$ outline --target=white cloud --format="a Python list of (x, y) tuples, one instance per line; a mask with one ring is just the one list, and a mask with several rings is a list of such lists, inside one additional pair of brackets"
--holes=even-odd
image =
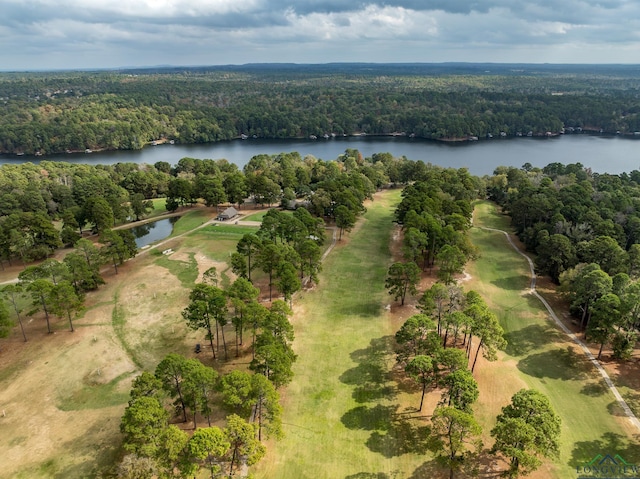
[[(405, 61), (548, 61), (635, 62), (634, 49), (640, 48), (640, 2), (633, 0), (510, 0), (399, 0), (348, 2), (341, 0), (35, 0), (0, 0), (0, 68), (25, 68), (35, 63), (53, 67), (92, 67), (168, 63), (163, 57), (169, 55), (173, 64), (214, 64), (248, 62)], [(586, 48), (592, 55), (575, 54)], [(87, 54), (81, 57), (75, 53), (80, 49)], [(550, 53), (549, 45), (558, 46)]]

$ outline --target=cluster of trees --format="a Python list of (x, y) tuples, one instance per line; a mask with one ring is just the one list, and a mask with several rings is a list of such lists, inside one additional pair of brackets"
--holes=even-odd
[(306, 277), (310, 282), (317, 281), (321, 265), (321, 247), (325, 239), (324, 222), (320, 219), (314, 217), (303, 206), (290, 215), (274, 209), (269, 210), (263, 219), (262, 225), (256, 234), (248, 233), (241, 238), (231, 258), (232, 270), (238, 275), (251, 281), (252, 272), (258, 267), (268, 276), (269, 299), (272, 300), (272, 288), (274, 284), (283, 295), (286, 300), (291, 301), (292, 295), (302, 287), (302, 282)]
[[(192, 477), (203, 469), (209, 471), (210, 477), (231, 476), (244, 464), (253, 465), (265, 455), (265, 448), (261, 441), (262, 435), (277, 438), (281, 436), (281, 408), (278, 394), (272, 382), (262, 375), (236, 371), (221, 376), (213, 369), (204, 365), (198, 359), (187, 359), (177, 354), (169, 354), (157, 366), (154, 373), (144, 372), (136, 378), (130, 394), (131, 398), (122, 418), (120, 427), (124, 437), (124, 449), (128, 453), (118, 467), (118, 477), (126, 478), (135, 477)], [(194, 430), (191, 434), (169, 422), (174, 415), (181, 416), (185, 424), (189, 414), (192, 418)], [(224, 428), (213, 426), (211, 418), (214, 409), (227, 412)], [(207, 426), (198, 428), (197, 415), (206, 416)]]
[(411, 161), (384, 153), (365, 158), (356, 150), (348, 150), (335, 161), (324, 161), (309, 157), (303, 159), (295, 152), (276, 155), (256, 155), (242, 170), (225, 160), (183, 158), (173, 168), (168, 162), (158, 162), (154, 165), (127, 163), (95, 166), (46, 161), (39, 164), (3, 165), (0, 169), (0, 266), (6, 261), (20, 260), (27, 262), (44, 259), (60, 246), (73, 246), (87, 228), (97, 233), (103, 233), (118, 224), (141, 219), (154, 207), (150, 199), (164, 197), (168, 211), (200, 202), (212, 207), (225, 203), (240, 205), (250, 196), (259, 204), (279, 204), (289, 209), (302, 203), (312, 215), (333, 220), (341, 230), (349, 230), (363, 209), (362, 203), (379, 188), (390, 183), (405, 183), (426, 174), (428, 168), (424, 163)]
[(46, 258), (58, 247), (74, 245), (82, 236), (85, 229), (89, 228), (104, 238), (109, 237), (117, 241), (110, 230), (118, 223), (122, 223), (131, 218), (140, 219), (152, 208), (150, 198), (159, 193), (158, 189), (146, 190), (144, 184), (134, 182), (135, 178), (147, 177), (155, 179), (154, 185), (158, 185), (158, 178), (165, 174), (145, 165), (121, 164), (105, 167), (44, 161), (40, 164), (4, 165), (0, 168), (0, 264), (18, 259), (25, 263)]
[[(437, 388), (446, 385), (450, 386), (453, 379), (467, 383), (468, 390), (464, 392), (460, 389), (462, 383), (453, 388), (458, 391), (453, 397), (450, 390), (443, 400), (448, 405), (459, 403), (460, 409), (467, 410), (477, 397), (477, 386), (471, 374), (475, 368), (478, 356), (481, 351), (486, 359), (495, 361), (498, 349), (503, 349), (506, 344), (503, 330), (496, 317), (488, 308), (486, 304), (475, 291), (470, 291), (465, 294), (460, 286), (448, 284), (436, 283), (420, 298), (420, 308), (422, 312), (407, 319), (396, 335), (397, 351), (397, 361), (414, 380), (418, 382), (422, 389), (421, 401), (419, 410), (422, 410), (423, 400), (429, 386)], [(474, 336), (478, 342), (475, 353), (472, 358)], [(456, 373), (451, 380), (446, 378)]]
[(605, 346), (611, 345), (613, 359), (627, 360), (631, 358), (639, 336), (638, 331), (640, 324), (640, 280), (631, 278), (625, 273), (618, 273), (612, 277), (596, 263), (581, 263), (560, 275), (560, 290), (568, 299), (572, 313), (578, 318), (581, 329), (585, 332), (585, 339), (599, 344), (598, 360), (600, 359)]
[(229, 350), (224, 328), (231, 324), (235, 333), (235, 345), (236, 357), (240, 357), (240, 349), (243, 345), (245, 331), (251, 331), (251, 348), (252, 354), (251, 369), (264, 375), (278, 388), (286, 384), (292, 379), (293, 374), (291, 368), (296, 358), (291, 346), (294, 337), (293, 328), (288, 319), (291, 311), (287, 303), (281, 300), (273, 301), (269, 309), (258, 301), (260, 290), (244, 277), (239, 277), (230, 285), (226, 291), (218, 287), (215, 272), (212, 267), (204, 276), (204, 282), (197, 284), (192, 290), (189, 296), (190, 301), (182, 314), (189, 327), (195, 330), (203, 329), (210, 346), (213, 360), (219, 359), (220, 341), (222, 341), (224, 360), (228, 360)]
[[(420, 299), (421, 313), (409, 317), (395, 335), (398, 364), (421, 389), (420, 411), (422, 411), (425, 395), (430, 387), (441, 392), (441, 398), (431, 416), (432, 424), (428, 444), (439, 463), (450, 470), (450, 478), (454, 477), (455, 471), (464, 470), (470, 473), (477, 470), (479, 453), (482, 447), (480, 426), (473, 415), (473, 404), (478, 398), (479, 390), (473, 374), (480, 351), (490, 361), (497, 359), (497, 350), (505, 348), (504, 332), (497, 319), (476, 291), (464, 292), (458, 285), (435, 283)], [(490, 452), (500, 454), (507, 459), (509, 465), (506, 475), (513, 477), (527, 474), (540, 466), (540, 457), (558, 456), (560, 421), (544, 395), (534, 390), (521, 390), (513, 396), (511, 404), (504, 407), (491, 434), (496, 440)], [(474, 339), (477, 344), (473, 355)]]
[(339, 68), (330, 65), (316, 68), (228, 67), (182, 70), (144, 70), (119, 72), (3, 74), (0, 78), (0, 153), (48, 154), (89, 149), (138, 149), (162, 137), (185, 143), (213, 142), (246, 136), (264, 138), (289, 138), (365, 132), (369, 134), (389, 134), (397, 132), (433, 139), (506, 134), (556, 132), (567, 126), (626, 133), (640, 130), (639, 101), (635, 85), (635, 72), (628, 70), (591, 72), (577, 71), (522, 71), (517, 74), (506, 69), (489, 75), (480, 70), (459, 71), (458, 67), (405, 66), (379, 65), (367, 71), (356, 65)]
[(540, 273), (549, 275), (553, 281), (559, 284), (571, 303), (571, 311), (579, 320), (581, 329), (586, 331), (587, 337), (600, 344), (600, 355), (604, 346), (610, 343), (614, 346), (614, 358), (628, 358), (636, 342), (638, 323), (635, 292), (640, 273), (640, 171), (617, 175), (593, 173), (579, 163), (564, 165), (553, 162), (541, 169), (525, 165), (520, 169), (499, 167), (487, 181), (487, 190), (491, 198), (497, 201), (510, 216), (517, 233), (529, 251), (536, 252), (536, 269)]
[[(101, 237), (102, 246), (98, 247), (91, 240), (79, 239), (74, 250), (65, 255), (63, 261), (48, 259), (39, 264), (26, 267), (18, 276), (19, 282), (5, 286), (0, 292), (0, 337), (6, 336), (13, 326), (14, 317), (20, 326), (24, 341), (28, 341), (23, 324), (24, 315), (29, 316), (42, 312), (46, 321), (48, 333), (52, 333), (50, 315), (66, 318), (69, 322), (70, 330), (74, 332), (73, 319), (83, 308), (84, 297), (87, 292), (97, 289), (104, 282), (100, 270), (105, 263), (112, 262), (115, 269), (127, 259), (135, 255), (137, 250), (132, 234), (128, 230), (114, 231), (108, 230)], [(14, 314), (10, 316), (5, 314), (8, 309)], [(25, 312), (25, 302), (28, 306)]]
[(418, 180), (403, 189), (402, 199), (395, 212), (396, 221), (403, 226), (403, 254), (406, 261), (394, 263), (389, 269), (385, 285), (391, 295), (403, 305), (407, 294), (415, 295), (422, 271), (437, 265), (439, 279), (447, 285), (455, 282), (454, 275), (462, 272), (466, 262), (476, 256), (476, 249), (470, 242), (466, 234), (471, 225), (472, 206), (471, 201), (477, 198), (483, 190), (483, 186), (479, 179), (470, 175), (466, 169), (448, 169), (429, 167)]

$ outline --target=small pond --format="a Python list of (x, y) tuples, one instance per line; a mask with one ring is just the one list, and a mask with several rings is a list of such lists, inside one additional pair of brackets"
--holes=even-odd
[(166, 238), (172, 233), (173, 225), (179, 220), (179, 216), (172, 217), (163, 219), (133, 227), (129, 230), (134, 234), (136, 244), (138, 248), (141, 248), (148, 245)]

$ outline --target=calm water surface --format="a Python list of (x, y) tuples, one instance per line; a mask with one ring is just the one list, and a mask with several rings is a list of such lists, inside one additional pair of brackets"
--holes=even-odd
[(136, 238), (135, 241), (138, 248), (145, 246), (168, 237), (171, 233), (174, 225), (180, 217), (178, 216), (168, 218), (159, 220), (154, 222), (150, 222), (143, 225), (135, 226), (130, 229)]
[[(45, 159), (94, 164), (113, 164), (119, 162), (129, 162), (153, 164), (159, 161), (165, 161), (173, 165), (184, 157), (204, 159), (226, 159), (242, 168), (253, 156), (260, 154), (273, 154), (296, 151), (303, 156), (311, 155), (324, 160), (334, 160), (348, 148), (358, 149), (364, 156), (370, 156), (374, 153), (389, 152), (395, 156), (432, 163), (440, 166), (457, 168), (466, 167), (474, 175), (491, 175), (497, 166), (511, 166), (520, 167), (527, 162), (535, 166), (542, 167), (552, 162), (567, 163), (579, 162), (597, 172), (620, 173), (640, 169), (640, 139), (583, 135), (566, 135), (554, 138), (512, 138), (450, 144), (403, 137), (352, 137), (323, 140), (258, 140), (250, 139), (199, 145), (161, 145), (136, 151), (97, 152), (90, 154), (51, 155)], [(0, 163), (23, 163), (27, 161), (36, 162), (46, 158), (0, 156)]]

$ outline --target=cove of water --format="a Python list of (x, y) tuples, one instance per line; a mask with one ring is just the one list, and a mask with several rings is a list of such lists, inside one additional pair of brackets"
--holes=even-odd
[(36, 163), (43, 159), (93, 164), (111, 164), (122, 162), (153, 164), (159, 161), (165, 161), (174, 165), (183, 157), (206, 159), (226, 159), (241, 168), (254, 156), (260, 154), (274, 154), (297, 151), (303, 157), (310, 155), (323, 160), (334, 160), (348, 148), (358, 149), (365, 157), (377, 153), (388, 152), (397, 157), (405, 156), (409, 159), (446, 167), (460, 168), (465, 166), (474, 175), (491, 175), (497, 166), (509, 166), (520, 167), (527, 162), (539, 168), (556, 161), (565, 164), (579, 162), (596, 172), (616, 174), (640, 169), (640, 139), (579, 134), (548, 138), (497, 138), (472, 142), (446, 143), (401, 137), (353, 137), (311, 140), (270, 140), (252, 139), (195, 145), (166, 145), (151, 146), (135, 151), (117, 151), (55, 155), (47, 157), (23, 157), (0, 156), (0, 163), (23, 163), (29, 161)]

